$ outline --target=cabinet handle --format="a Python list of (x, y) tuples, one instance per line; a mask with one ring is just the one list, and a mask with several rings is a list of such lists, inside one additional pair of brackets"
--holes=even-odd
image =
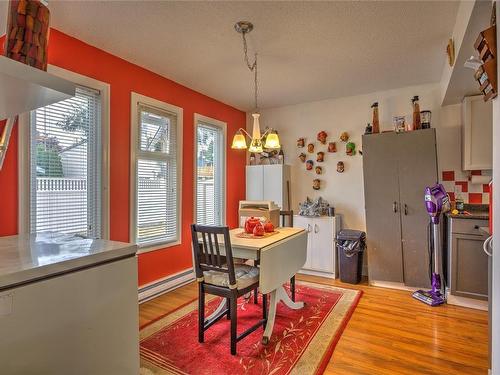
[(315, 224), (314, 227), (314, 233), (318, 233), (319, 232), (319, 228), (317, 224)]
[(492, 249), (491, 242), (493, 237), (491, 236), (484, 241), (483, 246), (483, 251), (490, 257), (492, 257)]
[(309, 224), (307, 224), (307, 232), (310, 233), (311, 231), (311, 225)]
[(398, 212), (398, 206), (396, 201), (394, 201), (393, 204), (393, 212), (396, 213)]
[(408, 215), (408, 207), (406, 203), (404, 205), (404, 215)]

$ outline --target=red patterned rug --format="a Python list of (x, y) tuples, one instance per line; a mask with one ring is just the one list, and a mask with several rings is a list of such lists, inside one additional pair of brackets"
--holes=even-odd
[[(222, 319), (205, 332), (205, 343), (199, 344), (197, 338), (197, 300), (187, 304), (142, 328), (140, 334), (141, 374), (277, 374), (320, 374), (324, 371), (333, 351), (361, 296), (361, 291), (352, 290), (310, 283), (296, 283), (296, 300), (306, 302), (305, 308), (298, 310), (291, 310), (281, 303), (278, 306), (274, 329), (270, 342), (266, 347), (261, 344), (263, 329), (258, 329), (237, 344), (237, 355), (231, 357), (229, 349), (229, 320)], [(253, 325), (261, 316), (261, 299), (258, 305), (241, 298), (238, 304), (238, 332)], [(219, 303), (220, 298), (211, 298), (206, 307), (207, 314), (213, 311)]]

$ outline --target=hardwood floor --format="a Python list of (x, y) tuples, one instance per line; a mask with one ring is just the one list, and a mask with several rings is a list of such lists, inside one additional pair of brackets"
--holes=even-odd
[[(368, 374), (372, 375), (385, 374), (487, 374), (488, 364), (488, 316), (486, 312), (448, 305), (432, 308), (412, 299), (409, 292), (368, 286), (366, 283), (358, 285), (343, 284), (339, 281), (317, 277), (298, 275), (296, 279), (362, 290), (364, 294), (337, 346), (324, 374)], [(198, 297), (196, 283), (192, 283), (140, 305), (140, 324), (142, 325)]]

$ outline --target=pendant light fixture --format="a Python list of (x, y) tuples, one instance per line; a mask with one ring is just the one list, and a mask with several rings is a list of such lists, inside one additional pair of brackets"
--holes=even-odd
[[(241, 128), (238, 130), (233, 139), (232, 146), (233, 149), (248, 149), (249, 152), (254, 153), (259, 153), (263, 152), (263, 148), (270, 149), (280, 149), (280, 144), (278, 135), (273, 129), (269, 128), (261, 135), (258, 108), (258, 80), (257, 57), (256, 53), (253, 63), (250, 63), (247, 48), (246, 34), (253, 30), (253, 23), (246, 21), (240, 21), (235, 24), (235, 30), (242, 35), (244, 56), (245, 62), (249, 70), (254, 73), (254, 99), (255, 109), (252, 115), (253, 119), (253, 125), (252, 136), (245, 129)], [(245, 135), (251, 139), (249, 148), (247, 145)], [(265, 144), (263, 144), (263, 140), (265, 137)]]

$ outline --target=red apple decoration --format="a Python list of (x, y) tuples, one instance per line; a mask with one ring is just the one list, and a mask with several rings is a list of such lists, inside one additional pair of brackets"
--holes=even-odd
[(260, 224), (260, 219), (253, 217), (249, 217), (251, 218), (246, 219), (245, 224), (245, 232), (249, 234), (253, 234), (254, 227), (258, 224)]
[(271, 223), (273, 222), (267, 222), (264, 224), (264, 228), (265, 232), (269, 233), (274, 232), (274, 228), (275, 229), (273, 224)]
[(254, 226), (253, 231), (253, 235), (256, 236), (264, 236), (265, 232), (264, 227), (260, 222)]

